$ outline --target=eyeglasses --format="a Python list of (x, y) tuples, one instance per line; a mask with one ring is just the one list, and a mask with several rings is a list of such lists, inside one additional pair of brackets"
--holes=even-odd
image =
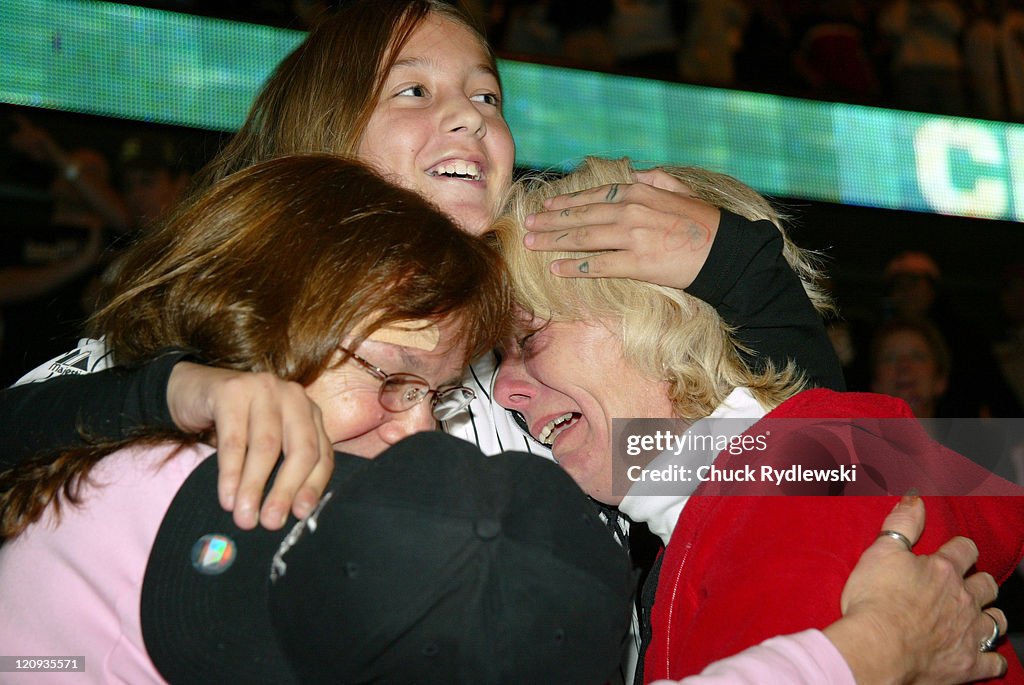
[(431, 395), (431, 412), (437, 421), (447, 421), (464, 411), (475, 397), (474, 391), (464, 386), (458, 386), (441, 390), (432, 388), (426, 380), (416, 375), (405, 373), (389, 374), (346, 348), (340, 348), (370, 374), (381, 381), (378, 397), (380, 404), (390, 412), (398, 413), (407, 411)]

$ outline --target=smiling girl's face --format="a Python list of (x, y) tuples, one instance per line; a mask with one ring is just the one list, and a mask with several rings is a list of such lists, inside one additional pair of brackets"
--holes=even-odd
[(425, 196), (447, 214), (465, 231), (479, 235), (489, 227), (510, 184), (514, 160), (514, 144), (503, 116), (500, 86), (489, 55), (478, 38), (466, 27), (437, 15), (429, 15), (411, 34), (386, 78), (382, 92), (359, 145), (358, 156), (385, 174), (388, 178)]

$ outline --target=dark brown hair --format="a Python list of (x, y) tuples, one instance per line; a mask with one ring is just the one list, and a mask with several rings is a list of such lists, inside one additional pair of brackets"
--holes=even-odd
[[(353, 346), (378, 327), (405, 320), (452, 321), (466, 362), (494, 346), (504, 331), (510, 307), (501, 257), (482, 239), (464, 233), (418, 194), (389, 184), (362, 164), (331, 155), (304, 155), (267, 161), (228, 177), (130, 250), (116, 283), (114, 297), (95, 319), (119, 365), (146, 362), (168, 347), (190, 350), (213, 365), (240, 370), (269, 372), (307, 386), (331, 364), (342, 341), (349, 337)], [(81, 451), (75, 459), (32, 460), (0, 476), (0, 506), (3, 536), (15, 535), (38, 516), (62, 492), (72, 501), (92, 465), (118, 445)]]
[(494, 55), (482, 34), (460, 10), (441, 0), (356, 0), (345, 5), (334, 15), (317, 26), (303, 43), (278, 66), (257, 97), (245, 123), (220, 153), (197, 176), (195, 188), (199, 190), (221, 178), (252, 164), (283, 155), (320, 152), (354, 156), (387, 77), (401, 50), (417, 27), (432, 14), (457, 23), (477, 36), (497, 73)]

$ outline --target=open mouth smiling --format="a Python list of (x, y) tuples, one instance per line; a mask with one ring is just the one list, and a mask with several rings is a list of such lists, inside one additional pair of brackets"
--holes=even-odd
[(548, 447), (552, 446), (556, 438), (563, 432), (575, 424), (582, 415), (578, 412), (569, 412), (557, 417), (549, 422), (538, 432), (537, 437), (538, 441)]
[(474, 181), (481, 181), (486, 178), (481, 166), (475, 162), (460, 160), (451, 160), (439, 164), (426, 171), (428, 175), (434, 177), (442, 176), (450, 178)]

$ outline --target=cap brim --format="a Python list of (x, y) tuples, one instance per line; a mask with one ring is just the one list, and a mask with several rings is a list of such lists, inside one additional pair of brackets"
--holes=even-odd
[[(165, 516), (150, 555), (143, 584), (141, 600), (141, 624), (147, 651), (162, 676), (172, 683), (216, 683), (233, 682), (283, 684), (298, 682), (276, 644), (268, 607), (271, 563), (274, 555), (296, 521), (293, 517), (277, 532), (258, 527), (245, 532), (234, 524), (231, 513), (219, 507), (216, 485), (218, 470), (215, 456), (202, 463), (183, 484)], [(235, 559), (224, 571), (212, 575), (198, 572), (192, 563), (192, 550), (198, 539), (210, 534), (222, 536), (233, 544)], [(367, 466), (371, 461), (338, 453), (332, 484), (339, 483)]]

